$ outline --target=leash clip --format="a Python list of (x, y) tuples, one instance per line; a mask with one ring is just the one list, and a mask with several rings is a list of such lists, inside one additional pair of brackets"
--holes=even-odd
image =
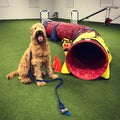
[(65, 115), (70, 116), (71, 114), (68, 110), (68, 108), (63, 107), (65, 108), (60, 108), (60, 112)]

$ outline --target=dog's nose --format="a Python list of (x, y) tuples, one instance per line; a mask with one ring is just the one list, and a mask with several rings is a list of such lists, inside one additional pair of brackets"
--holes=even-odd
[(42, 31), (38, 31), (37, 34), (39, 35), (43, 35), (43, 32)]

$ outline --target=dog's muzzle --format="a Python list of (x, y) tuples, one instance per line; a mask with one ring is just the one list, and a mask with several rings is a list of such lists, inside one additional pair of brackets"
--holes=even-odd
[(35, 38), (39, 44), (40, 43), (43, 42), (44, 38), (44, 33), (43, 32), (39, 30), (39, 31), (36, 32)]

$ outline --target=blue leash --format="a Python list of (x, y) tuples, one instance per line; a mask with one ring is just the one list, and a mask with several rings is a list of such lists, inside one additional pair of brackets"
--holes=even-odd
[(32, 73), (32, 67), (31, 62), (32, 56), (32, 52), (30, 52), (30, 67), (29, 74), (30, 78), (36, 82), (47, 82), (60, 81), (60, 83), (56, 85), (55, 90), (56, 95), (58, 100), (58, 106), (61, 113), (61, 114), (65, 115), (70, 116), (71, 114), (68, 109), (68, 107), (67, 109), (61, 101), (58, 93), (58, 88), (62, 86), (63, 82), (63, 79), (61, 78), (57, 78), (53, 80), (41, 80), (35, 79), (35, 78)]

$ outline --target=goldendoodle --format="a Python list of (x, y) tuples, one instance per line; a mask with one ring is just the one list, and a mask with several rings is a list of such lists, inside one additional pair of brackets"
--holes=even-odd
[[(42, 76), (44, 73), (42, 70), (43, 67), (45, 67), (47, 71), (49, 76), (51, 79), (55, 79), (58, 78), (58, 75), (53, 73), (51, 65), (51, 63), (50, 50), (47, 42), (47, 38), (45, 29), (43, 25), (44, 24), (38, 23), (34, 24), (31, 28), (31, 41), (28, 48), (27, 49), (21, 59), (17, 70), (10, 73), (5, 77), (8, 79), (8, 80), (13, 78), (15, 75), (19, 75), (19, 78), (22, 83), (29, 83), (31, 82), (30, 75), (29, 77), (30, 63), (32, 67), (32, 73), (37, 80), (42, 80)], [(38, 87), (39, 86), (43, 86), (47, 84), (46, 83), (42, 81), (43, 82), (37, 82)], [(32, 59), (30, 62), (30, 51), (32, 54)]]

